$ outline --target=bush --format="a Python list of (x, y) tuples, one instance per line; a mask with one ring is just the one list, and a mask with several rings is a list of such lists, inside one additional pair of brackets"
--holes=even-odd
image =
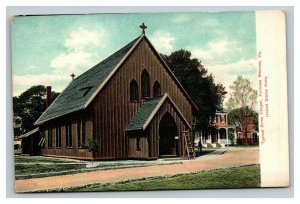
[(90, 138), (89, 137), (87, 144), (88, 145), (84, 145), (83, 144), (84, 148), (88, 149), (88, 151), (92, 153), (93, 154), (94, 154), (98, 151), (99, 145), (99, 141), (96, 140), (98, 139)]

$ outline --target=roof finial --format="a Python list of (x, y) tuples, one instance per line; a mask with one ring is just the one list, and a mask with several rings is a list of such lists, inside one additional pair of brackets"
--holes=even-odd
[(138, 26), (142, 29), (142, 34), (145, 34), (145, 30), (147, 27), (143, 22), (142, 25)]
[(73, 73), (70, 75), (72, 78), (73, 81), (76, 75)]

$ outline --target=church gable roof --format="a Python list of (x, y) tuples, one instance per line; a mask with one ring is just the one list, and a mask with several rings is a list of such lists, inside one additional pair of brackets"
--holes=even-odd
[(126, 55), (135, 44), (136, 42), (140, 40), (140, 36), (101, 62), (79, 76), (72, 81), (41, 116), (35, 123), (36, 125), (60, 116), (86, 108), (86, 104), (99, 87), (105, 81), (120, 62)]
[(179, 87), (193, 106), (197, 109), (197, 107), (169, 68), (159, 55), (159, 54), (151, 43), (146, 36), (143, 34), (137, 38), (101, 62), (85, 72), (73, 80), (40, 117), (35, 123), (35, 125), (38, 125), (55, 118), (77, 111), (81, 110), (87, 107), (105, 85), (116, 72), (120, 66), (124, 63), (127, 58), (144, 38), (150, 46), (156, 56)]
[(186, 124), (191, 128), (190, 125), (186, 119), (168, 95), (166, 92), (164, 95), (165, 96), (153, 98), (146, 101), (145, 101), (135, 114), (132, 119), (127, 126), (125, 130), (126, 131), (128, 131), (145, 130), (155, 116), (156, 114), (165, 102), (167, 100), (171, 101), (170, 102), (176, 110)]

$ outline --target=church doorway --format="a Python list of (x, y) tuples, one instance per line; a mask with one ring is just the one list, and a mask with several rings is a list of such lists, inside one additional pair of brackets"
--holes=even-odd
[(159, 124), (159, 155), (177, 155), (176, 148), (176, 143), (175, 136), (178, 136), (177, 127), (175, 122), (172, 116), (167, 112), (168, 113), (165, 113), (161, 120)]

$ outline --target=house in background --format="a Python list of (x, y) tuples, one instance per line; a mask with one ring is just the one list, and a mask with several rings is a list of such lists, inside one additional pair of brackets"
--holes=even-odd
[(22, 151), (21, 146), (21, 139), (19, 139), (19, 135), (21, 132), (21, 128), (22, 122), (20, 117), (14, 117), (13, 120), (14, 137), (14, 154), (21, 154)]
[[(214, 118), (212, 125), (213, 129), (211, 132), (199, 132), (195, 133), (195, 145), (199, 143), (200, 140), (202, 145), (204, 147), (210, 148), (223, 147), (227, 145), (236, 144), (237, 142), (237, 134), (236, 129), (234, 125), (229, 125), (228, 122), (228, 113), (225, 109), (221, 111), (217, 111)], [(232, 135), (233, 134), (232, 140), (229, 136), (229, 132), (230, 130)]]
[(195, 137), (194, 146), (198, 146), (200, 140), (203, 147), (211, 148), (222, 147), (229, 145), (255, 145), (259, 144), (259, 133), (255, 129), (254, 121), (256, 116), (249, 116), (245, 117), (242, 121), (242, 127), (245, 132), (247, 132), (247, 143), (242, 131), (234, 125), (230, 125), (228, 122), (228, 112), (225, 110), (221, 111), (217, 111), (215, 115), (212, 125), (214, 127), (212, 131), (208, 132), (195, 132)]
[(246, 139), (242, 132), (243, 131), (238, 132), (237, 143), (240, 144), (246, 144), (255, 145), (259, 144), (259, 135), (257, 131), (255, 130), (254, 119), (255, 121), (255, 116), (247, 116), (243, 118), (242, 129), (246, 132), (247, 136), (247, 141), (246, 143)]
[[(47, 156), (74, 158), (90, 160), (117, 159), (133, 158), (138, 159), (156, 159), (164, 155), (185, 156), (187, 152), (187, 145), (192, 129), (192, 111), (197, 108), (187, 93), (145, 35), (145, 24), (141, 25), (143, 32), (140, 36), (113, 54), (81, 75), (74, 79), (47, 109), (35, 123), (39, 127), (40, 137), (44, 138), (45, 142), (41, 150), (41, 154)], [(85, 149), (88, 140), (94, 138), (100, 143), (97, 153), (93, 154)]]

